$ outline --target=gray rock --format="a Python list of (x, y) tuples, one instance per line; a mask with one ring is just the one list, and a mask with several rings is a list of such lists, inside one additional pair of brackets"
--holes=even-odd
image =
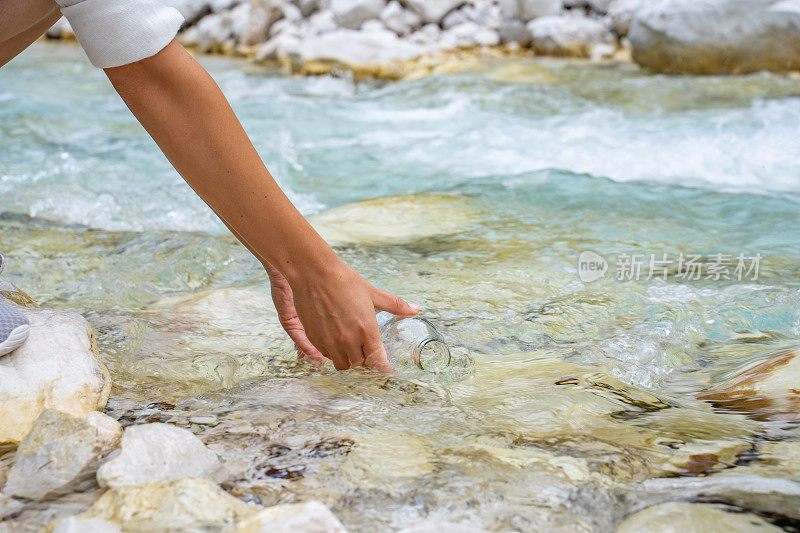
[(206, 478), (220, 483), (227, 478), (227, 473), (215, 453), (210, 450), (190, 431), (163, 423), (155, 423), (129, 427), (125, 430), (121, 443), (121, 449), (110, 456), (98, 469), (97, 479), (101, 487), (112, 488), (162, 481), (169, 481), (186, 477)]
[(609, 7), (613, 0), (586, 0), (588, 7), (594, 12), (602, 15), (608, 13)]
[(235, 533), (265, 533), (288, 532), (311, 533), (346, 533), (345, 528), (332, 512), (322, 503), (314, 501), (298, 504), (279, 505), (262, 510), (253, 516), (236, 525)]
[(380, 15), (385, 5), (383, 0), (331, 0), (330, 7), (335, 20), (340, 27), (351, 29), (357, 29), (361, 27), (363, 23), (369, 20), (377, 19)]
[(285, 16), (286, 9), (290, 6), (294, 7), (299, 16), (300, 10), (291, 4), (286, 3), (285, 0), (250, 0), (249, 22), (244, 37), (244, 43), (250, 45), (260, 43), (266, 41), (272, 27), (280, 19)]
[(683, 72), (709, 74), (744, 73), (762, 70), (787, 71), (800, 69), (800, 0), (707, 0), (700, 2), (693, 0), (665, 0), (651, 4), (636, 13), (629, 33), (633, 58), (640, 65), (657, 72)]
[(588, 17), (578, 16), (552, 16), (539, 18), (528, 23), (527, 28), (531, 35), (533, 46), (536, 52), (542, 54), (562, 56), (579, 56), (586, 57), (590, 56), (592, 47), (601, 44), (609, 44), (615, 42), (614, 35), (601, 23)]
[(318, 0), (298, 0), (296, 3), (301, 12), (303, 17), (307, 18), (320, 8)]
[(408, 35), (422, 25), (422, 19), (416, 12), (403, 8), (397, 0), (391, 0), (382, 11), (379, 18), (387, 28), (393, 31), (400, 36)]
[(68, 493), (84, 490), (94, 485), (94, 474), (101, 459), (119, 445), (122, 429), (118, 422), (100, 413), (93, 413), (89, 418), (77, 418), (57, 411), (49, 410), (43, 412), (37, 419), (33, 427), (18, 448), (14, 464), (9, 474), (5, 489), (7, 495), (36, 500), (51, 499)]
[(6, 443), (17, 444), (27, 434), (42, 411), (52, 409), (78, 416), (103, 408), (109, 396), (111, 381), (107, 370), (98, 356), (91, 327), (81, 315), (69, 312), (43, 309), (22, 309), (31, 324), (30, 336), (24, 345), (12, 353), (0, 358), (0, 444)]
[(531, 35), (524, 23), (518, 20), (509, 20), (502, 25), (498, 31), (501, 42), (516, 42), (523, 46), (528, 46), (531, 41)]
[(464, 3), (464, 0), (406, 0), (406, 4), (410, 8), (417, 12), (426, 23), (440, 23), (444, 16)]
[(194, 24), (201, 18), (211, 12), (211, 2), (207, 0), (165, 0), (164, 4), (176, 8), (185, 19), (184, 26), (189, 26)]

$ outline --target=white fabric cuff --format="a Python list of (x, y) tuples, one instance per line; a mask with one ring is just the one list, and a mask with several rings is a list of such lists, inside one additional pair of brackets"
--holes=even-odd
[(68, 20), (76, 37), (94, 66), (100, 68), (115, 67), (135, 62), (153, 56), (164, 48), (175, 37), (184, 19), (178, 10), (164, 5), (158, 0), (56, 0), (61, 7), (61, 12)]

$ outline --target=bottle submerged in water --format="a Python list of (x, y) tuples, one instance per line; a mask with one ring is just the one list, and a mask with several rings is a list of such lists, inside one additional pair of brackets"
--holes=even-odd
[(443, 374), (453, 378), (459, 378), (465, 371), (471, 374), (470, 370), (473, 365), (471, 358), (463, 350), (453, 355), (450, 348), (434, 325), (425, 318), (417, 317), (402, 317), (383, 311), (376, 315), (381, 336), (391, 363), (398, 366), (416, 368), (430, 373)]

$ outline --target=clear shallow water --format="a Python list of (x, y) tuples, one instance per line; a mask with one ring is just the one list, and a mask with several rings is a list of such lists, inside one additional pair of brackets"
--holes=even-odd
[[(129, 423), (161, 419), (192, 428), (222, 455), (237, 474), (231, 493), (266, 504), (315, 497), (327, 502), (354, 531), (392, 530), (423, 519), (464, 520), (495, 530), (608, 530), (645, 498), (641, 482), (678, 473), (665, 466), (687, 446), (707, 441), (737, 443), (749, 453), (761, 453), (764, 439), (792, 436), (795, 430), (769, 412), (746, 415), (714, 408), (695, 395), (784, 348), (798, 345), (800, 331), (800, 147), (795, 140), (800, 113), (800, 81), (771, 75), (719, 78), (645, 76), (628, 66), (602, 68), (560, 63), (496, 63), (462, 74), (391, 84), (353, 84), (345, 79), (268, 77), (239, 62), (205, 59), (274, 174), (307, 216), (365, 199), (376, 199), (311, 219), (330, 231), (344, 231), (366, 218), (375, 233), (334, 240), (341, 255), (373, 283), (425, 305), (427, 316), (476, 358), (474, 379), (446, 385), (416, 376), (383, 377), (313, 371), (297, 363), (271, 309), (263, 272), (182, 182), (103, 78), (70, 46), (38, 46), (0, 71), (0, 248), (12, 258), (7, 275), (43, 305), (77, 310), (92, 321), (116, 385), (109, 411)], [(762, 254), (759, 280), (679, 280), (673, 267), (667, 280), (618, 281), (614, 258), (621, 254)], [(583, 250), (597, 251), (611, 261), (607, 277), (589, 284), (579, 280), (576, 261)], [(680, 486), (659, 499), (692, 499), (690, 489)], [(763, 503), (750, 510), (786, 515), (778, 503), (766, 510)], [(392, 222), (405, 214), (405, 232)], [(202, 414), (216, 423), (191, 421)]]

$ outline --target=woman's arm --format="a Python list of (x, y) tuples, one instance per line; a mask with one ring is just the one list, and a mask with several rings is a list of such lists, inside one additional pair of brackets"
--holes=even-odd
[(380, 340), (374, 312), (376, 308), (397, 314), (414, 315), (419, 309), (373, 287), (346, 265), (313, 229), (291, 203), (271, 177), (222, 93), (207, 73), (177, 42), (173, 41), (156, 55), (127, 65), (105, 69), (106, 74), (127, 105), (186, 181), (254, 253), (281, 273), (291, 286), (297, 314), (310, 341), (340, 369), (363, 365), (375, 368), (388, 368), (385, 351)]
[(0, 67), (6, 64), (48, 30), (61, 16), (58, 6), (51, 0), (0, 0)]

